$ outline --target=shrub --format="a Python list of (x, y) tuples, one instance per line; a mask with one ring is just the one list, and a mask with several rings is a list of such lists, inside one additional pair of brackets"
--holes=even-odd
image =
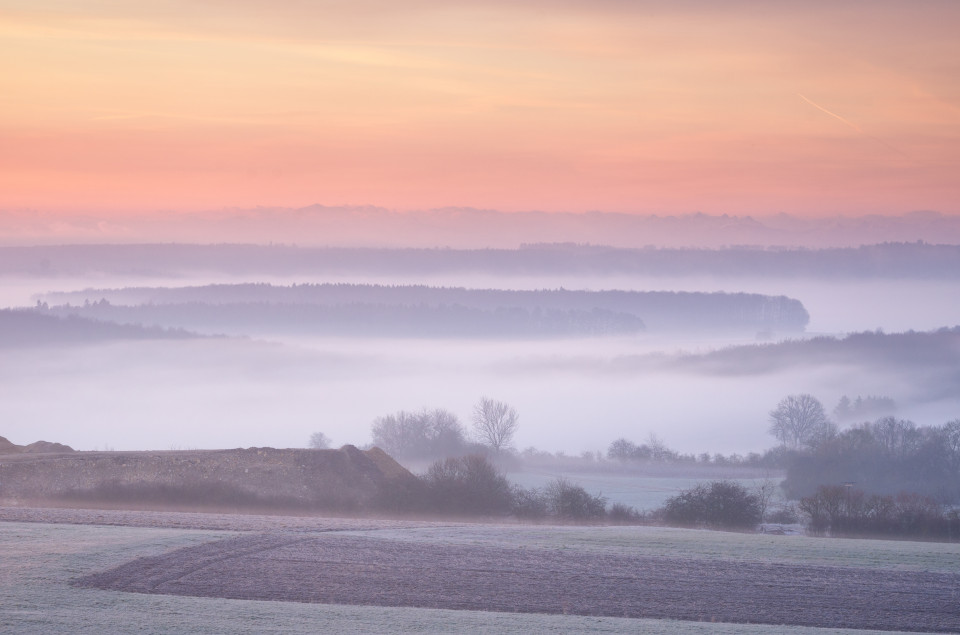
[(784, 505), (768, 514), (766, 520), (771, 523), (784, 524), (794, 524), (800, 522), (800, 516), (797, 509), (794, 505)]
[(546, 488), (545, 493), (548, 512), (557, 518), (575, 520), (582, 520), (600, 518), (605, 515), (606, 499), (600, 495), (592, 496), (581, 487), (573, 484), (561, 477), (554, 480)]
[(748, 492), (742, 485), (728, 481), (715, 481), (708, 484), (702, 484), (690, 490), (684, 491), (668, 500), (660, 511), (663, 519), (668, 524), (688, 527), (699, 526), (719, 528), (750, 528), (759, 523), (761, 518), (761, 505), (757, 496)]
[(515, 486), (512, 491), (513, 501), (513, 514), (519, 518), (535, 520), (541, 519), (547, 516), (548, 512), (548, 502), (546, 496), (543, 491), (535, 488), (526, 489), (519, 486)]
[(469, 455), (461, 457), (449, 458), (433, 463), (423, 478), (427, 486), (429, 506), (438, 511), (466, 515), (508, 514), (514, 507), (514, 494), (508, 481), (487, 458), (479, 455)]
[(608, 511), (607, 516), (611, 522), (619, 524), (635, 524), (641, 522), (643, 518), (642, 514), (632, 507), (621, 503), (614, 503)]
[(799, 506), (809, 519), (808, 530), (813, 534), (822, 535), (828, 532), (837, 536), (868, 536), (872, 535), (917, 538), (954, 541), (960, 539), (960, 519), (955, 511), (946, 513), (942, 506), (932, 499), (915, 493), (903, 492), (895, 496), (887, 495), (867, 494), (862, 490), (841, 486), (821, 486), (814, 495), (801, 499)]

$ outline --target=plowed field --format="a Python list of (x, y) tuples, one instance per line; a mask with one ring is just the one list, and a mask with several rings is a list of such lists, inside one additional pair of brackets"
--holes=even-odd
[(960, 573), (902, 571), (766, 562), (735, 562), (707, 559), (595, 553), (564, 549), (499, 547), (487, 545), (441, 545), (332, 533), (273, 532), (231, 538), (138, 560), (75, 581), (77, 586), (156, 594), (319, 603), (648, 618), (865, 629), (940, 632), (960, 632)]

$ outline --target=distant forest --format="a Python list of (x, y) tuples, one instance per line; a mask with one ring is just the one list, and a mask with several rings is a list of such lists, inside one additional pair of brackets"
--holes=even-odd
[(379, 336), (388, 337), (532, 337), (621, 335), (639, 333), (644, 327), (642, 320), (631, 315), (598, 309), (588, 311), (527, 309), (511, 307), (486, 310), (456, 305), (396, 305), (356, 303), (332, 305), (254, 303), (209, 304), (197, 302), (178, 304), (123, 306), (101, 302), (83, 306), (54, 306), (43, 312), (65, 316), (82, 315), (115, 322), (171, 326), (227, 335), (275, 333), (310, 335)]
[(60, 317), (38, 313), (34, 310), (22, 309), (0, 309), (0, 348), (25, 347), (43, 345), (62, 345), (95, 343), (116, 340), (146, 340), (195, 338), (200, 336), (178, 329), (148, 328), (139, 325), (110, 323), (74, 316)]
[(810, 318), (800, 301), (780, 296), (716, 293), (540, 290), (534, 291), (344, 284), (310, 284), (286, 286), (263, 284), (240, 284), (177, 288), (133, 288), (44, 295), (49, 302), (68, 302), (43, 309), (59, 316), (74, 315), (116, 322), (150, 324), (205, 330), (216, 329), (344, 334), (431, 336), (509, 336), (618, 335), (638, 333), (646, 328), (662, 331), (676, 329), (770, 331), (801, 332)]
[(39, 275), (77, 275), (91, 272), (148, 276), (220, 273), (235, 275), (353, 274), (397, 274), (484, 273), (502, 275), (550, 274), (668, 276), (700, 275), (832, 278), (905, 278), (960, 279), (960, 246), (917, 243), (886, 243), (850, 248), (821, 249), (740, 247), (713, 249), (663, 248), (617, 248), (566, 243), (524, 245), (517, 249), (466, 249), (324, 248), (277, 245), (201, 245), (169, 244), (0, 247), (0, 274)]
[(633, 213), (499, 212), (491, 209), (449, 208), (401, 212), (373, 206), (334, 206), (312, 205), (300, 208), (264, 207), (174, 214), (154, 212), (112, 218), (110, 224), (95, 215), (69, 214), (7, 209), (0, 213), (0, 242), (7, 244), (50, 244), (51, 237), (61, 236), (60, 243), (114, 243), (175, 242), (189, 235), (194, 242), (296, 244), (313, 247), (375, 246), (396, 248), (441, 246), (462, 249), (490, 247), (511, 249), (525, 243), (540, 242), (555, 243), (576, 242), (633, 249), (653, 245), (675, 248), (721, 248), (730, 246), (849, 247), (893, 241), (922, 241), (960, 245), (960, 216), (927, 211), (893, 215), (801, 217), (782, 213), (760, 217), (704, 214), (656, 215)]
[(955, 392), (960, 389), (960, 326), (928, 332), (907, 331), (902, 333), (864, 332), (851, 334), (841, 338), (823, 336), (800, 340), (791, 340), (775, 343), (731, 347), (700, 355), (684, 357), (674, 362), (681, 368), (721, 374), (752, 374), (778, 370), (799, 365), (853, 364), (868, 365), (873, 368), (885, 367), (926, 369), (947, 369)]

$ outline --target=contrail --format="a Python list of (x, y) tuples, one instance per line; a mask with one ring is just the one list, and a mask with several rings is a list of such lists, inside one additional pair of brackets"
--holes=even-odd
[(810, 105), (832, 117), (840, 121), (860, 134), (882, 145), (906, 158), (911, 157), (897, 148), (882, 140), (866, 133), (859, 127), (855, 124), (841, 116), (825, 108), (814, 102), (802, 94), (795, 93), (802, 99)]
[(797, 93), (798, 96), (812, 106), (825, 113), (837, 119), (861, 134), (865, 134), (858, 126), (843, 117), (832, 112), (812, 101), (802, 94)]

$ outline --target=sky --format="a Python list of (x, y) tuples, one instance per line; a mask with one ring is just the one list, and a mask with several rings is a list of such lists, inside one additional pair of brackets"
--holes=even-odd
[(350, 2), (238, 0), (0, 0), (0, 209), (111, 216), (263, 206), (374, 205), (399, 211), (461, 206), (509, 211), (601, 211), (658, 214), (898, 214), (920, 209), (960, 215), (960, 2), (945, 1), (761, 1), (489, 0), (354, 0)]

